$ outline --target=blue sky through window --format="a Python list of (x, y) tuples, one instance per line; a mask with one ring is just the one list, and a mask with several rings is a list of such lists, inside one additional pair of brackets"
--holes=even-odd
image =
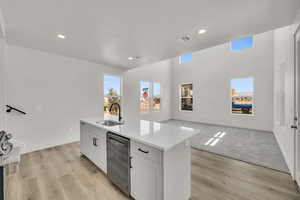
[(254, 47), (253, 46), (253, 36), (249, 36), (249, 37), (242, 38), (238, 40), (235, 40), (231, 42), (231, 49), (234, 51), (239, 51), (245, 49)]
[(113, 88), (114, 91), (118, 93), (119, 97), (120, 96), (121, 84), (121, 78), (117, 76), (115, 76), (105, 75), (104, 78), (104, 94), (106, 97), (108, 93), (110, 88)]
[(153, 96), (160, 95), (160, 83), (153, 83)]
[(184, 54), (180, 56), (180, 64), (187, 63), (187, 62), (191, 62), (192, 60), (192, 53), (186, 53), (188, 54)]
[(150, 82), (141, 81), (141, 91), (140, 91), (142, 95), (144, 92), (150, 92)]
[(231, 82), (231, 87), (232, 89), (236, 89), (236, 92), (240, 93), (241, 92), (253, 92), (253, 82), (254, 82), (253, 78), (250, 77), (248, 78), (232, 79)]

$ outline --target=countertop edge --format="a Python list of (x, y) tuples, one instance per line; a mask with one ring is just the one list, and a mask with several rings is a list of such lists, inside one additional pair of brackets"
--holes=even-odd
[[(134, 141), (150, 146), (161, 151), (165, 152), (182, 143), (190, 139), (188, 138), (175, 144), (171, 146), (165, 147), (158, 146), (154, 144), (146, 142), (147, 141), (136, 139), (138, 138), (127, 136), (129, 135), (125, 135), (117, 131), (113, 130), (108, 127), (107, 127), (100, 125), (95, 125), (95, 124), (90, 122), (87, 120), (81, 119), (80, 122), (86, 123), (97, 128), (112, 132), (121, 136), (126, 137)], [(194, 136), (198, 134), (199, 134), (200, 130), (198, 130), (199, 132), (194, 134)]]
[(100, 126), (98, 126), (94, 124), (84, 120), (80, 120), (80, 122), (86, 123), (97, 128), (107, 130), (105, 131), (109, 131), (121, 136), (125, 137), (137, 142), (150, 146), (157, 149), (161, 151), (167, 151), (172, 148), (171, 147), (165, 148), (159, 147), (161, 146), (154, 145), (150, 143), (143, 141), (133, 137), (129, 137), (128, 135), (121, 134), (121, 133), (114, 130), (112, 130), (108, 127), (98, 125)]

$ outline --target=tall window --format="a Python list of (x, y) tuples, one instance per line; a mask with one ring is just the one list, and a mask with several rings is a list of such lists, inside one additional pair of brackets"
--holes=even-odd
[(180, 86), (180, 110), (185, 111), (193, 111), (193, 85), (191, 84), (184, 84)]
[(140, 110), (142, 113), (146, 113), (149, 112), (150, 108), (150, 82), (142, 81), (140, 83)]
[(238, 40), (235, 40), (231, 42), (231, 49), (234, 51), (238, 51), (243, 50), (249, 48), (253, 48), (253, 36), (249, 36), (249, 37), (242, 38)]
[(140, 84), (140, 111), (143, 113), (147, 113), (151, 110), (157, 112), (161, 110), (161, 87), (160, 83), (154, 82), (155, 83), (145, 81), (141, 81)]
[(120, 104), (121, 100), (121, 78), (117, 76), (105, 75), (104, 76), (104, 118), (106, 118), (110, 116), (110, 114), (113, 115), (118, 115), (118, 111), (119, 112), (116, 106), (114, 107), (113, 108), (111, 114), (109, 111), (110, 107), (113, 103), (117, 103)]
[(152, 106), (153, 111), (160, 111), (161, 105), (161, 88), (160, 83), (153, 83), (153, 91)]
[(247, 78), (231, 79), (231, 100), (232, 98), (231, 107), (231, 112), (234, 114), (248, 114), (248, 115), (253, 113), (253, 97), (254, 79), (251, 77)]

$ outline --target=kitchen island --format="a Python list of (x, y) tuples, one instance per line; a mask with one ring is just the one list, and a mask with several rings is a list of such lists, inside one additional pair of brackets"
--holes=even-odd
[[(125, 169), (123, 173), (117, 170), (115, 175), (121, 177), (124, 173), (129, 176), (129, 184), (124, 184), (120, 181), (121, 189), (127, 187), (126, 194), (131, 196), (135, 199), (140, 200), (188, 200), (191, 195), (191, 152), (189, 139), (201, 132), (196, 129), (185, 127), (180, 127), (168, 125), (162, 123), (144, 120), (127, 122), (122, 125), (109, 126), (103, 125), (101, 120), (93, 119), (80, 120), (80, 145), (81, 153), (87, 157), (105, 173), (110, 174), (114, 166), (111, 166), (109, 156), (114, 155), (109, 151), (116, 151), (116, 148), (109, 148), (109, 139), (116, 140), (107, 135), (113, 134), (129, 141), (128, 149), (128, 174)], [(127, 158), (125, 158), (116, 154), (116, 158), (127, 162)], [(124, 142), (117, 143), (124, 146)]]

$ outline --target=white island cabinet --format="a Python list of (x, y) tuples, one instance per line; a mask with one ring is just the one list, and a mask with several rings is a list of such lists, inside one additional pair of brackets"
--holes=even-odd
[(132, 158), (131, 179), (131, 196), (136, 199), (143, 199), (148, 200), (152, 199), (163, 200), (163, 173), (162, 152), (158, 150), (142, 144), (134, 142), (131, 142), (131, 154)]
[(106, 149), (106, 132), (104, 129), (100, 129), (96, 127), (83, 122), (81, 122), (80, 125), (80, 148), (81, 154), (85, 155), (88, 158), (98, 167), (104, 172), (106, 173), (107, 171)]
[(127, 122), (127, 124), (108, 127), (101, 124), (98, 120), (91, 119), (87, 120), (81, 120), (81, 152), (99, 167), (102, 171), (107, 172), (106, 153), (106, 136), (107, 130), (116, 134), (130, 139), (130, 154), (131, 160), (130, 181), (131, 186), (130, 195), (137, 200), (188, 200), (191, 195), (191, 152), (189, 138), (199, 133), (199, 130), (190, 128), (166, 125), (161, 123), (143, 120), (136, 122)]

